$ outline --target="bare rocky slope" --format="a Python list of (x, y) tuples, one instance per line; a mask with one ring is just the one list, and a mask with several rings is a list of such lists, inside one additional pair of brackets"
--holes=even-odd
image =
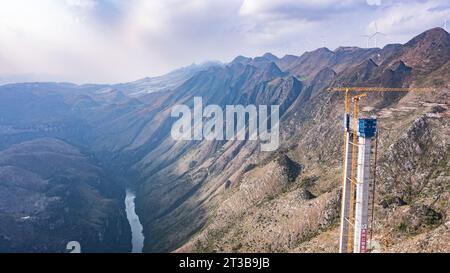
[[(397, 44), (368, 49), (342, 47), (333, 51), (323, 48), (297, 56), (290, 55), (280, 58), (268, 53), (256, 58), (238, 57), (228, 64), (205, 67), (188, 76), (177, 85), (157, 81), (158, 92), (140, 92), (155, 83), (151, 80), (119, 85), (77, 85), (51, 83), (6, 85), (0, 87), (0, 154), (15, 144), (39, 138), (57, 138), (69, 143), (96, 162), (97, 166), (120, 182), (114, 188), (120, 191), (127, 185), (136, 188), (137, 211), (144, 228), (145, 240), (144, 251), (153, 252), (183, 251), (204, 252), (260, 252), (264, 251), (287, 252), (337, 252), (341, 168), (343, 95), (325, 91), (329, 86), (434, 86), (435, 91), (428, 93), (369, 94), (362, 102), (362, 116), (377, 115), (379, 122), (378, 180), (373, 235), (376, 251), (411, 252), (449, 251), (449, 119), (450, 35), (441, 28), (425, 31), (404, 45)], [(260, 152), (260, 141), (174, 141), (169, 132), (175, 119), (170, 116), (172, 106), (179, 104), (193, 105), (194, 97), (202, 97), (203, 104), (232, 105), (280, 105), (280, 148), (273, 152)], [(117, 235), (120, 229), (109, 230)], [(177, 73), (177, 79), (186, 77)]]
[[(278, 63), (281, 71), (261, 80), (268, 86), (278, 81), (287, 81), (295, 90), (289, 92), (281, 118), (281, 148), (275, 153), (259, 153), (258, 143), (230, 141), (223, 143), (203, 141), (190, 148), (188, 143), (172, 143), (169, 137), (135, 166), (144, 175), (139, 189), (138, 202), (147, 236), (145, 247), (147, 251), (169, 251), (179, 247), (176, 251), (280, 251), (337, 251), (337, 237), (342, 139), (341, 119), (343, 103), (341, 94), (328, 94), (325, 87), (340, 85), (387, 86), (391, 87), (432, 85), (437, 91), (427, 94), (371, 94), (363, 103), (363, 115), (375, 115), (379, 117), (380, 131), (378, 179), (374, 228), (374, 238), (381, 251), (409, 251), (397, 245), (409, 241), (414, 244), (424, 236), (434, 241), (417, 247), (411, 247), (411, 251), (448, 251), (448, 186), (448, 125), (448, 78), (435, 71), (444, 71), (448, 58), (450, 35), (441, 29), (431, 29), (404, 45), (389, 45), (382, 49), (339, 48), (335, 51), (320, 49), (297, 58), (291, 57), (290, 65), (283, 64), (283, 59), (276, 60), (252, 59), (239, 57), (226, 67), (201, 73), (180, 87), (176, 92), (188, 100), (197, 93), (214, 98), (207, 102), (220, 104), (238, 88), (240, 103), (248, 103), (247, 90), (258, 90), (259, 95), (267, 90), (247, 85), (253, 74), (246, 74), (240, 71), (263, 70)], [(247, 76), (246, 84), (238, 86), (231, 80)], [(208, 93), (202, 93), (200, 83), (208, 82)], [(225, 73), (232, 74), (231, 79), (218, 77)], [(424, 67), (422, 63), (433, 63), (432, 68)], [(269, 100), (255, 103), (280, 103)], [(238, 65), (245, 66), (236, 71), (232, 69)]]
[(74, 147), (62, 141), (51, 138), (41, 138), (14, 145), (7, 149), (0, 152), (0, 252), (66, 252), (66, 246), (69, 241), (79, 241), (83, 252), (127, 252), (130, 248), (130, 233), (122, 202), (117, 200), (121, 193), (114, 192), (114, 186), (113, 179), (105, 173), (86, 156), (82, 154)]

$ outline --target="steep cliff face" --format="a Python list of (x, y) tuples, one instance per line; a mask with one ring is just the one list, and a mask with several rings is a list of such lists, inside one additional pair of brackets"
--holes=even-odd
[[(415, 119), (400, 136), (397, 141), (389, 145), (381, 158), (382, 165), (378, 167), (380, 181), (377, 211), (378, 216), (374, 226), (384, 235), (378, 237), (385, 245), (387, 251), (403, 251), (416, 251), (425, 252), (448, 251), (448, 240), (449, 236), (448, 223), (450, 210), (449, 197), (449, 141), (449, 118), (448, 105), (429, 104), (426, 112)], [(404, 241), (409, 241), (413, 244), (407, 247)], [(414, 245), (418, 241), (422, 241), (421, 245)], [(425, 242), (424, 238), (428, 238)]]
[(278, 155), (274, 159), (256, 166), (244, 173), (238, 186), (226, 193), (226, 196), (216, 209), (213, 218), (197, 237), (177, 251), (235, 252), (284, 252), (292, 250), (296, 246), (333, 226), (333, 222), (338, 213), (339, 196), (337, 191), (330, 192), (316, 195), (311, 192), (315, 181), (315, 177), (306, 177), (298, 179), (301, 170), (300, 166), (285, 155)]
[[(17, 205), (18, 210), (0, 210), (5, 229), (1, 230), (0, 245), (10, 250), (46, 251), (44, 244), (59, 252), (65, 233), (77, 234), (88, 243), (91, 251), (105, 250), (106, 240), (112, 250), (124, 250), (122, 220), (120, 199), (125, 184), (132, 184), (137, 190), (137, 208), (146, 236), (144, 251), (337, 251), (342, 148), (342, 125), (343, 99), (341, 94), (326, 92), (329, 86), (353, 85), (398, 87), (405, 86), (431, 86), (436, 88), (435, 92), (423, 93), (369, 94), (362, 102), (362, 116), (377, 115), (379, 122), (378, 190), (375, 199), (374, 237), (379, 251), (448, 251), (448, 243), (449, 145), (449, 117), (450, 35), (442, 29), (433, 29), (416, 37), (405, 45), (388, 45), (381, 49), (339, 48), (333, 51), (323, 48), (297, 56), (290, 55), (280, 58), (270, 54), (254, 58), (238, 57), (229, 64), (207, 67), (187, 76), (179, 75), (177, 84), (164, 82), (163, 78), (149, 79), (122, 85), (20, 84), (0, 87), (0, 166), (2, 201), (1, 206), (8, 209)], [(174, 105), (184, 104), (192, 109), (195, 97), (201, 97), (204, 105), (280, 105), (280, 148), (273, 152), (261, 152), (261, 140), (178, 141), (171, 138), (170, 131), (175, 119), (170, 116)], [(43, 236), (35, 245), (13, 240), (24, 234), (48, 234), (54, 225), (61, 227), (62, 234), (53, 241)], [(104, 168), (120, 181), (116, 184), (104, 177)], [(10, 195), (23, 196), (24, 204), (15, 204)], [(35, 144), (23, 141), (39, 139), (45, 137), (53, 138)], [(69, 222), (73, 230), (64, 229)], [(115, 189), (121, 192), (110, 192), (111, 186)], [(62, 139), (71, 145), (53, 139)]]
[(129, 226), (124, 212), (123, 203), (119, 201), (122, 194), (109, 176), (74, 147), (62, 141), (49, 138), (44, 138), (17, 144), (0, 152), (0, 252), (66, 252), (66, 244), (71, 241), (79, 241), (82, 252), (128, 252), (131, 247)]
[[(210, 210), (227, 183), (234, 186), (237, 181), (233, 176), (238, 175), (245, 166), (249, 157), (259, 152), (260, 146), (257, 141), (176, 141), (172, 139), (166, 125), (157, 130), (163, 140), (139, 162), (135, 166), (136, 170), (140, 173), (143, 181), (138, 192), (138, 203), (145, 220), (144, 225), (150, 233), (159, 234), (158, 238), (149, 236), (146, 242), (149, 250), (158, 251), (162, 250), (166, 251), (180, 243), (188, 236), (200, 228), (206, 219), (202, 215)], [(192, 106), (194, 97), (202, 97), (204, 105), (214, 104), (221, 105), (225, 110), (225, 105), (246, 105), (250, 104), (263, 105), (269, 105), (276, 104), (280, 105), (280, 113), (281, 119), (297, 98), (303, 91), (303, 85), (294, 77), (285, 75), (274, 63), (268, 62), (259, 67), (234, 63), (224, 68), (206, 71), (190, 79), (177, 90), (174, 104), (184, 104)], [(167, 117), (163, 124), (170, 124), (169, 109), (164, 112)], [(153, 208), (150, 213), (146, 212), (149, 207)]]
[[(404, 46), (387, 47), (389, 56), (380, 56), (378, 64), (369, 55), (359, 63), (340, 66), (340, 72), (309, 72), (315, 75), (314, 80), (305, 86), (305, 90), (314, 89), (316, 84), (327, 83), (305, 102), (298, 99), (282, 121), (282, 147), (281, 152), (302, 166), (302, 172), (297, 175), (293, 184), (287, 187), (281, 181), (286, 181), (280, 167), (273, 163), (277, 155), (260, 155), (253, 161), (254, 169), (239, 176), (233, 187), (222, 194), (222, 200), (211, 213), (203, 229), (178, 251), (279, 251), (324, 252), (337, 251), (338, 233), (338, 210), (341, 164), (342, 135), (341, 122), (343, 97), (338, 94), (329, 94), (324, 90), (327, 86), (344, 84), (392, 86), (418, 85), (423, 82), (433, 82), (439, 71), (445, 71), (446, 57), (432, 71), (423, 69), (410, 61), (407, 52), (412, 51), (419, 55), (431, 55), (435, 52), (422, 52), (424, 44), (442, 45), (447, 43), (448, 35), (441, 35), (442, 31), (432, 30)], [(425, 94), (373, 94), (363, 101), (362, 116), (377, 114), (379, 121), (379, 143), (377, 176), (378, 188), (375, 200), (373, 247), (378, 251), (448, 251), (448, 224), (449, 164), (448, 151), (449, 97), (448, 85), (435, 85), (437, 91)], [(424, 36), (433, 41), (420, 41)], [(262, 179), (257, 183), (251, 183), (252, 179)]]

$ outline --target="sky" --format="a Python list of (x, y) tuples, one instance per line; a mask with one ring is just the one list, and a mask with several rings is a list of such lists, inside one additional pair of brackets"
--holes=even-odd
[[(172, 0), (0, 0), (0, 83), (11, 81), (64, 81), (78, 83), (114, 83), (132, 81), (143, 77), (161, 75), (174, 69), (192, 64), (213, 60), (228, 62), (238, 55), (254, 57), (269, 52), (281, 57), (287, 54), (297, 55), (325, 46), (333, 50), (340, 46), (381, 47), (388, 43), (405, 43), (414, 36), (432, 27), (443, 27), (445, 20), (449, 20), (448, 27), (450, 29), (450, 0), (396, 0)], [(369, 41), (364, 35), (371, 35), (377, 31), (385, 34)]]

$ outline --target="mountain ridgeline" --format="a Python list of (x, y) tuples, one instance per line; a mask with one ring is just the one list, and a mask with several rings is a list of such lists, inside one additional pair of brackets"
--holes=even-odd
[[(375, 199), (374, 238), (380, 251), (409, 252), (449, 251), (450, 232), (449, 123), (450, 34), (438, 27), (420, 34), (404, 45), (394, 44), (379, 48), (340, 47), (333, 51), (323, 47), (299, 56), (289, 55), (279, 58), (269, 53), (253, 58), (239, 56), (227, 64), (214, 63), (182, 69), (165, 76), (116, 85), (76, 85), (65, 83), (25, 83), (0, 86), (0, 224), (0, 251), (63, 252), (67, 241), (81, 240), (87, 251), (131, 251), (131, 237), (124, 210), (125, 187), (132, 187), (136, 193), (136, 210), (142, 223), (145, 237), (144, 252), (193, 252), (337, 252), (341, 167), (343, 94), (326, 92), (329, 86), (433, 87), (436, 91), (424, 93), (369, 94), (362, 102), (362, 115), (376, 115), (379, 121), (378, 188)], [(181, 141), (171, 138), (171, 127), (175, 120), (171, 115), (172, 106), (182, 104), (193, 107), (194, 97), (201, 97), (204, 105), (280, 105), (280, 148), (273, 152), (262, 152), (258, 140), (212, 140)]]

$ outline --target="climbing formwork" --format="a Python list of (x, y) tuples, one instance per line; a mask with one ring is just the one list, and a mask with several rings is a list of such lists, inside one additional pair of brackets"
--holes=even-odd
[(364, 253), (367, 251), (368, 223), (369, 190), (371, 166), (371, 144), (372, 140), (375, 136), (376, 128), (376, 119), (372, 118), (368, 119), (359, 119), (358, 126), (358, 159), (357, 166), (356, 189), (355, 216), (354, 229), (353, 252), (356, 253)]

